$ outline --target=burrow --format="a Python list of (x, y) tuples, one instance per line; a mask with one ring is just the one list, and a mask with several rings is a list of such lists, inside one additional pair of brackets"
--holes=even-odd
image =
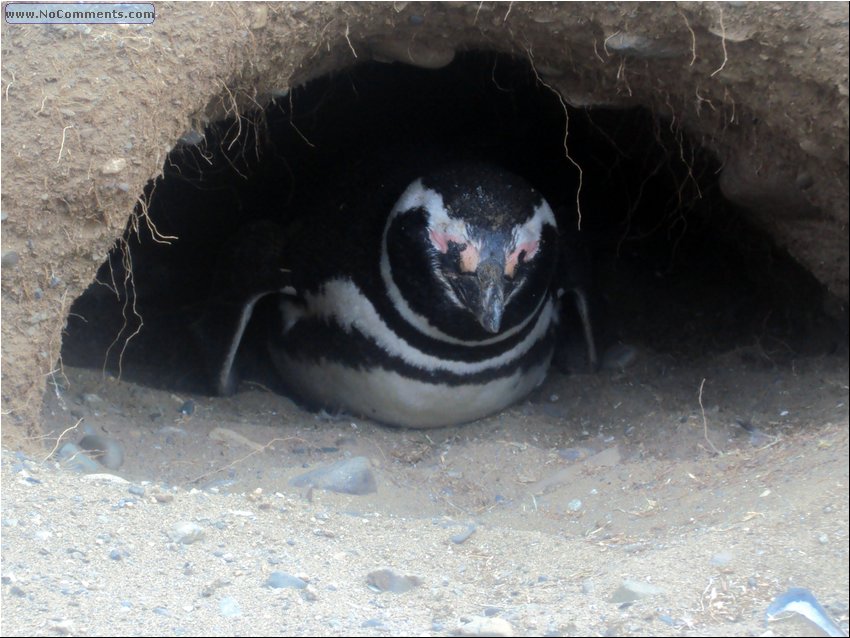
[[(718, 156), (670, 118), (646, 108), (573, 107), (544, 79), (527, 57), (468, 50), (436, 70), (397, 62), (370, 61), (341, 68), (273, 96), (266, 108), (255, 108), (186, 132), (169, 153), (158, 176), (146, 186), (124, 232), (98, 270), (94, 283), (71, 307), (61, 356), (65, 365), (101, 368), (128, 380), (178, 392), (213, 392), (195, 325), (209, 303), (220, 294), (222, 262), (229, 268), (234, 249), (255, 253), (266, 248), (239, 245), (241, 235), (260, 222), (274, 222), (284, 229), (308, 223), (317, 206), (369, 200), (376, 195), (359, 187), (368, 175), (399, 172), (399, 163), (482, 160), (521, 174), (541, 190), (558, 214), (570, 280), (556, 284), (581, 286), (589, 295), (598, 349), (622, 355), (623, 347), (664, 354), (676, 361), (691, 361), (740, 348), (748, 364), (759, 367), (781, 365), (803, 356), (830, 354), (846, 348), (846, 318), (828, 290), (754, 222), (746, 209), (728, 198), (721, 187), (722, 163)], [(278, 319), (272, 297), (256, 312), (236, 360), (244, 380), (274, 389), (280, 386), (265, 352), (265, 337)], [(346, 227), (327, 240), (345, 247)], [(620, 366), (616, 354), (603, 356), (603, 366)], [(577, 320), (563, 330), (578, 332)]]
[[(293, 158), (314, 150), (327, 159), (337, 146), (348, 159), (359, 134), (361, 150), (379, 149), (373, 127), (396, 131), (428, 103), (425, 125), (464, 137), (492, 159), (514, 163), (563, 207), (578, 199), (608, 344), (623, 341), (694, 358), (756, 340), (771, 358), (846, 349), (847, 249), (847, 6), (664, 5), (479, 3), (288, 4), (215, 7), (165, 6), (155, 25), (125, 29), (91, 26), (32, 29), (4, 25), (3, 395), (5, 422), (37, 427), (40, 395), (57, 379), (57, 361), (72, 360), (81, 343), (112, 344), (147, 367), (145, 339), (166, 332), (168, 311), (189, 311), (207, 280), (203, 266), (231, 228), (277, 209), (291, 192)], [(68, 310), (93, 283), (115, 241), (137, 224), (142, 242), (136, 292), (148, 294), (145, 329), (129, 341), (121, 311), (105, 310), (97, 327), (79, 328)], [(149, 222), (179, 238), (168, 245), (151, 242)], [(114, 369), (116, 362), (93, 347), (89, 363)], [(176, 170), (196, 171), (201, 183), (173, 179)], [(185, 347), (174, 350), (191, 372), (192, 355)], [(211, 223), (198, 224), (195, 216), (208, 203)], [(225, 183), (226, 196), (210, 187), (209, 179)], [(457, 95), (433, 93), (452, 83)], [(322, 102), (321, 94), (337, 96), (335, 105)], [(300, 188), (311, 181), (295, 169)], [(583, 170), (580, 193), (574, 163)], [(171, 325), (186, 326), (178, 312)]]

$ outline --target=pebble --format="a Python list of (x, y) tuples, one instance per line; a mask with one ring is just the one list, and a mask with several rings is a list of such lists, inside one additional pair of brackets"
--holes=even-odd
[(19, 253), (15, 251), (8, 251), (4, 253), (0, 259), (0, 263), (2, 263), (2, 266), (7, 268), (12, 267), (18, 264), (20, 259)]
[(510, 637), (515, 635), (513, 626), (505, 619), (494, 617), (475, 616), (460, 624), (454, 631), (455, 634), (462, 636), (485, 636)]
[(183, 403), (179, 409), (180, 414), (184, 415), (189, 416), (193, 414), (195, 410), (195, 404), (194, 400), (190, 399)]
[(724, 567), (730, 563), (734, 558), (732, 554), (728, 552), (721, 552), (716, 554), (711, 557), (711, 564), (716, 567)]
[(93, 473), (98, 472), (102, 469), (100, 465), (84, 453), (80, 447), (73, 443), (69, 442), (61, 446), (56, 455), (61, 464), (66, 468), (76, 472), (85, 473)]
[(613, 603), (625, 603), (632, 602), (660, 594), (665, 593), (662, 589), (654, 585), (640, 581), (628, 580), (624, 580), (620, 587), (614, 592), (610, 600)]
[(446, 66), (452, 62), (455, 56), (454, 48), (429, 46), (419, 41), (406, 39), (382, 40), (371, 44), (371, 51), (376, 60), (381, 61), (399, 62), (427, 69), (438, 69)]
[(662, 59), (675, 57), (681, 53), (677, 48), (659, 42), (641, 35), (623, 31), (619, 31), (605, 39), (604, 48), (621, 54), (644, 58), (658, 58)]
[(570, 511), (575, 512), (579, 511), (582, 506), (582, 501), (579, 499), (571, 499), (567, 505), (567, 507)]
[(188, 545), (196, 542), (204, 537), (205, 533), (203, 529), (195, 523), (187, 521), (182, 521), (175, 524), (169, 533), (169, 536), (173, 542)]
[(286, 572), (274, 571), (269, 576), (265, 584), (266, 587), (271, 588), (288, 588), (303, 589), (307, 587), (307, 582)]
[(606, 370), (618, 371), (622, 371), (634, 364), (637, 359), (637, 350), (632, 346), (621, 344), (615, 344), (607, 349), (602, 356), (601, 363), (601, 367)]
[(93, 456), (104, 466), (112, 470), (117, 470), (123, 465), (124, 459), (124, 453), (122, 445), (117, 441), (109, 437), (95, 434), (85, 436), (79, 441), (79, 446), (84, 449), (94, 453)]
[(372, 590), (378, 592), (404, 593), (422, 585), (422, 579), (416, 576), (407, 576), (401, 575), (390, 569), (385, 568), (368, 573), (366, 580), (367, 586)]
[(219, 602), (219, 609), (222, 616), (227, 617), (236, 617), (241, 616), (241, 609), (236, 600), (231, 597), (223, 597)]
[(193, 129), (189, 129), (179, 138), (178, 143), (183, 145), (196, 146), (201, 144), (204, 140), (204, 135), (200, 132)]
[(466, 530), (452, 536), (451, 537), (451, 541), (456, 544), (461, 544), (464, 542), (476, 531), (477, 527), (475, 524), (469, 524)]
[(290, 485), (297, 487), (311, 487), (341, 493), (361, 495), (377, 492), (376, 481), (367, 458), (362, 456), (339, 461), (328, 466), (321, 467), (296, 477), (290, 481)]
[(128, 485), (130, 482), (122, 477), (112, 474), (106, 473), (96, 473), (92, 474), (87, 474), (80, 479), (89, 482), (104, 481), (104, 482), (122, 485)]
[(83, 404), (88, 408), (93, 409), (97, 406), (103, 404), (103, 399), (96, 394), (92, 393), (83, 393), (80, 398)]
[(104, 163), (99, 171), (104, 175), (113, 175), (119, 173), (127, 167), (127, 160), (123, 158), (113, 158)]

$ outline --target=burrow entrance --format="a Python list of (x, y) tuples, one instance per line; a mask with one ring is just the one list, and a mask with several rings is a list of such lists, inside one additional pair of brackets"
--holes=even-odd
[[(774, 365), (802, 355), (824, 354), (846, 346), (846, 325), (823, 312), (827, 297), (822, 285), (748, 221), (747, 214), (724, 199), (717, 184), (721, 167), (707, 140), (693, 140), (670, 119), (643, 109), (572, 108), (541, 80), (527, 61), (489, 53), (466, 53), (439, 71), (375, 61), (344, 69), (277, 96), (267, 107), (188, 132), (169, 153), (161, 176), (150, 182), (124, 233), (98, 271), (97, 279), (72, 306), (62, 347), (65, 365), (102, 368), (133, 382), (181, 391), (210, 392), (209, 378), (190, 329), (214, 291), (212, 274), (233, 240), (248, 225), (269, 219), (285, 226), (310, 223), (311, 209), (356, 197), (368, 198), (359, 176), (387, 173), (425, 157), (474, 158), (500, 164), (532, 181), (552, 203), (573, 246), (574, 274), (590, 287), (600, 350), (623, 344), (688, 360), (740, 348), (754, 365)], [(261, 347), (265, 327), (251, 325), (239, 357), (248, 379), (274, 389), (275, 380)]]

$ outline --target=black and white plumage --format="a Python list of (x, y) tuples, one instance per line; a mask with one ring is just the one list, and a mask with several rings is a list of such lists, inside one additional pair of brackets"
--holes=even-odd
[[(558, 257), (558, 229), (553, 211), (541, 194), (520, 177), (486, 164), (460, 164), (434, 171), (412, 181), (390, 207), (374, 209), (371, 202), (353, 202), (309, 219), (310, 223), (292, 231), (282, 263), (290, 273), (286, 286), (278, 286), (280, 319), (269, 340), (270, 355), (286, 386), (309, 405), (369, 417), (384, 423), (425, 428), (461, 423), (490, 415), (521, 399), (543, 381), (553, 355), (558, 317), (558, 292), (552, 283)], [(257, 296), (252, 294), (235, 320), (237, 345)], [(235, 345), (231, 344), (217, 381), (220, 390), (227, 390)]]

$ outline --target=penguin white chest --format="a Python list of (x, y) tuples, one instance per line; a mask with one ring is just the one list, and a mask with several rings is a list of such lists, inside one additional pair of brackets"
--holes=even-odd
[(457, 424), (477, 419), (501, 410), (524, 397), (544, 380), (551, 358), (551, 347), (544, 344), (542, 356), (535, 356), (530, 365), (516, 365), (534, 348), (540, 349), (540, 343), (548, 344), (555, 313), (555, 302), (546, 299), (524, 337), (498, 355), (473, 361), (447, 359), (421, 350), (399, 336), (380, 316), (372, 303), (351, 280), (337, 279), (327, 283), (315, 294), (305, 295), (304, 303), (284, 300), (281, 307), (285, 329), (284, 339), (299, 339), (299, 330), (321, 327), (341, 336), (336, 349), (325, 345), (325, 355), (310, 358), (293, 355), (291, 348), (271, 348), (271, 356), (288, 386), (306, 402), (332, 410), (342, 410), (386, 423), (418, 427), (433, 427)]

